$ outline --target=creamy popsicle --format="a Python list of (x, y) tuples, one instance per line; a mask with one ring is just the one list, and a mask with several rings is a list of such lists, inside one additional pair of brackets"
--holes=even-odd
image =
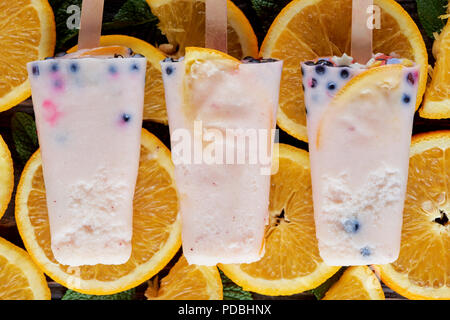
[(101, 264), (122, 264), (130, 258), (131, 250), (133, 199), (139, 163), (146, 62), (145, 58), (132, 56), (131, 51), (125, 48), (106, 47), (79, 51), (60, 58), (28, 63), (28, 69), (41, 153), (51, 235), (51, 247), (56, 260), (62, 264), (74, 266)]
[(185, 60), (175, 61), (168, 59), (161, 63), (162, 67), (172, 146), (172, 156), (175, 166), (175, 177), (179, 195), (182, 221), (182, 232), (183, 252), (190, 264), (213, 265), (220, 263), (249, 263), (259, 260), (264, 252), (264, 236), (265, 226), (268, 221), (268, 211), (270, 183), (271, 153), (278, 101), (282, 62), (269, 59), (265, 60), (247, 59), (241, 62), (222, 57), (194, 59), (197, 49), (187, 48)]
[(410, 61), (377, 54), (367, 65), (354, 64), (351, 57), (346, 56), (320, 59), (302, 64), (306, 108), (316, 230), (321, 258), (329, 265), (352, 265), (385, 264), (395, 261), (398, 257), (401, 237), (402, 217), (408, 171), (409, 151), (418, 85), (419, 68)]

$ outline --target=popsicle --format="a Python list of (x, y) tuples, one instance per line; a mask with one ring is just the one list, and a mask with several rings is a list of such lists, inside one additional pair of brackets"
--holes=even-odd
[[(52, 251), (57, 261), (65, 265), (121, 264), (129, 259), (131, 252), (132, 220), (132, 204), (139, 160), (146, 62), (146, 58), (94, 56), (86, 56), (79, 52), (74, 56), (28, 63), (28, 68), (41, 153), (50, 225)], [(104, 47), (97, 50), (104, 51)]]
[(403, 210), (408, 172), (409, 151), (418, 85), (419, 68), (410, 61), (377, 54), (365, 65), (354, 63), (353, 59), (347, 56), (319, 59), (302, 64), (311, 168), (315, 223), (321, 258), (329, 265), (351, 265), (384, 264), (395, 261), (399, 253)]
[[(246, 59), (240, 62), (218, 51), (196, 48), (187, 48), (185, 58), (178, 61), (167, 59), (161, 63), (164, 83), (172, 147), (172, 156), (175, 166), (175, 178), (179, 195), (182, 221), (182, 234), (183, 252), (190, 264), (209, 265), (236, 263), (249, 263), (259, 260), (264, 253), (264, 236), (265, 226), (268, 221), (268, 211), (270, 183), (271, 151), (273, 147), (273, 131), (275, 127), (282, 62), (270, 59)], [(264, 160), (258, 156), (261, 152), (265, 155)], [(213, 154), (208, 158), (204, 156)]]
[(102, 22), (103, 0), (89, 0), (83, 2), (78, 51), (57, 58), (31, 62), (27, 65), (32, 91), (32, 95), (41, 154), (51, 237), (51, 249), (56, 260), (61, 264), (73, 266), (103, 264), (123, 264), (130, 258), (131, 252), (133, 200), (139, 162), (146, 64), (146, 58), (132, 54), (130, 49), (118, 46), (98, 47)]

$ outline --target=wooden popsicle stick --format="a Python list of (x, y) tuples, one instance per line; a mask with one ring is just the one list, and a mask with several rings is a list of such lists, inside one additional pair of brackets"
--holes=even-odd
[(98, 47), (100, 42), (102, 23), (103, 16), (104, 0), (82, 0), (82, 6), (78, 44), (78, 49), (86, 49)]
[(373, 44), (373, 29), (368, 25), (368, 21), (371, 16), (373, 12), (369, 11), (369, 7), (373, 5), (373, 0), (353, 0), (352, 5), (352, 26), (351, 49), (351, 54), (357, 63), (365, 64), (372, 58)]
[(205, 47), (221, 51), (227, 53), (227, 0), (206, 0), (205, 42)]

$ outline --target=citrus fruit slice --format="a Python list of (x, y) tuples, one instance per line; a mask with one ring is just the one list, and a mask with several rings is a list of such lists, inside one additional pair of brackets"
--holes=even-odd
[(433, 53), (436, 59), (436, 63), (433, 72), (432, 80), (426, 92), (423, 107), (419, 110), (421, 117), (426, 118), (437, 119), (450, 118), (450, 20), (449, 20), (439, 36), (435, 41), (433, 47)]
[[(352, 0), (294, 0), (281, 11), (269, 30), (261, 47), (261, 56), (282, 59), (284, 63), (280, 92), (280, 107), (278, 112), (277, 121), (279, 127), (294, 137), (307, 142), (306, 119), (300, 62), (315, 59), (315, 58), (335, 55), (350, 54)], [(417, 107), (419, 106), (426, 85), (428, 60), (426, 48), (419, 30), (409, 15), (393, 0), (374, 0), (374, 4), (380, 8), (381, 29), (375, 29), (373, 39), (375, 53), (381, 52), (387, 54), (395, 53), (400, 56), (414, 61), (422, 67), (421, 71)]]
[(29, 256), (24, 250), (1, 238), (0, 239), (0, 300), (50, 300), (51, 294), (44, 275), (37, 267)]
[[(108, 35), (100, 37), (100, 46), (121, 46), (129, 48), (134, 52), (142, 55), (146, 57), (148, 62), (147, 64), (144, 103), (144, 112), (143, 116), (144, 120), (149, 120), (165, 124), (168, 122), (165, 103), (164, 90), (160, 64), (161, 60), (165, 59), (165, 55), (161, 51), (144, 41), (133, 37), (121, 35)], [(77, 46), (76, 46), (68, 51), (69, 53), (77, 51)]]
[(158, 279), (151, 281), (145, 295), (150, 300), (223, 300), (223, 289), (221, 279), (217, 267), (211, 267), (196, 265), (189, 265), (184, 256), (183, 255), (171, 269), (168, 275), (162, 279), (158, 285)]
[(13, 161), (8, 147), (0, 135), (0, 194), (0, 220), (7, 208), (10, 201), (14, 185), (14, 174)]
[(198, 62), (210, 61), (215, 60), (232, 67), (236, 67), (240, 64), (239, 60), (229, 55), (217, 50), (197, 47), (187, 47), (185, 50), (185, 57), (184, 59), (186, 68), (186, 72), (190, 73), (190, 69), (193, 63)]
[(20, 234), (27, 249), (34, 261), (48, 275), (57, 282), (69, 288), (83, 293), (100, 295), (111, 294), (129, 289), (138, 285), (159, 272), (170, 260), (181, 246), (181, 224), (178, 214), (178, 204), (173, 175), (173, 167), (169, 150), (154, 136), (144, 129), (142, 135), (140, 164), (135, 194), (134, 203), (132, 254), (130, 259), (127, 263), (120, 265), (103, 265), (72, 267), (62, 265), (56, 262), (50, 247), (50, 235), (40, 152), (36, 152), (29, 160), (22, 174), (16, 196), (16, 220)]
[[(317, 131), (316, 143), (318, 150), (326, 141), (342, 141), (335, 138), (336, 132), (342, 132), (342, 127), (348, 128), (348, 123), (344, 124), (344, 119), (351, 117), (357, 121), (373, 128), (378, 128), (378, 130), (372, 129), (378, 132), (386, 128), (386, 122), (399, 124), (398, 118), (404, 114), (402, 108), (401, 101), (402, 93), (398, 88), (401, 88), (401, 83), (405, 77), (403, 67), (399, 65), (387, 65), (369, 70), (355, 77), (340, 90), (332, 102), (331, 108), (326, 110), (320, 120)], [(370, 104), (371, 108), (375, 108), (381, 114), (387, 114), (382, 118), (367, 118), (367, 113), (372, 111), (369, 109), (363, 109), (361, 101), (368, 100), (374, 101)], [(371, 97), (367, 92), (369, 89), (373, 92)], [(385, 88), (388, 84), (390, 87), (389, 92)], [(401, 105), (394, 110), (391, 107)], [(410, 132), (407, 137), (409, 142)]]
[(269, 210), (270, 216), (265, 235), (265, 255), (259, 261), (249, 264), (241, 264), (219, 265), (220, 269), (234, 282), (247, 291), (251, 291), (266, 295), (289, 295), (315, 288), (325, 281), (340, 269), (337, 267), (326, 266), (319, 254), (315, 231), (310, 174), (309, 158), (307, 152), (284, 144), (279, 144), (279, 168), (277, 173), (271, 177), (271, 188)]
[(408, 183), (403, 220), (403, 225), (401, 247), (399, 258), (394, 263), (376, 266), (379, 270), (382, 281), (393, 290), (405, 297), (411, 299), (450, 299), (450, 203), (449, 199), (450, 191), (450, 130), (420, 134), (413, 137), (411, 148)]
[(6, 110), (16, 105), (29, 97), (31, 92), (26, 66), (28, 62), (45, 58), (53, 55), (56, 38), (55, 23), (52, 9), (46, 0), (22, 0), (18, 1), (0, 1), (0, 43), (2, 44), (0, 48), (0, 111)]
[[(180, 57), (184, 55), (186, 47), (205, 47), (205, 0), (146, 0), (152, 11), (159, 19), (159, 27), (162, 32), (167, 38), (169, 42), (175, 49), (172, 55), (175, 57)], [(228, 53), (235, 58), (241, 59), (247, 56), (258, 57), (258, 45), (256, 36), (248, 20), (239, 8), (230, 1), (228, 1)]]
[(380, 282), (374, 273), (368, 266), (354, 266), (347, 269), (340, 278), (326, 293), (323, 300), (384, 300), (385, 298)]

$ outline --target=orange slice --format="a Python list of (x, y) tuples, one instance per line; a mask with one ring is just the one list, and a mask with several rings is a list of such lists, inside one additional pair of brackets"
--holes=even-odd
[(354, 267), (350, 267), (345, 271), (341, 277), (326, 293), (323, 300), (386, 300), (380, 283), (374, 272), (370, 270), (368, 266), (356, 266)]
[(21, 0), (19, 1), (0, 1), (0, 8), (0, 111), (6, 110), (16, 105), (29, 97), (31, 93), (26, 64), (31, 61), (43, 59), (53, 55), (56, 38), (55, 24), (54, 19), (53, 12), (47, 0)]
[(22, 249), (17, 247), (4, 239), (0, 238), (0, 300), (50, 300), (51, 294), (44, 275), (33, 262), (29, 255)]
[[(120, 35), (107, 35), (100, 38), (100, 45), (106, 47), (110, 46), (115, 47), (123, 47), (130, 48), (134, 52), (142, 55), (147, 58), (146, 80), (144, 102), (144, 120), (150, 120), (165, 124), (168, 122), (165, 103), (164, 90), (160, 62), (161, 60), (165, 59), (165, 55), (160, 51), (148, 43), (142, 40), (133, 37)], [(67, 52), (75, 52), (77, 48), (76, 46)]]
[(159, 284), (157, 279), (151, 281), (145, 295), (150, 300), (223, 300), (223, 291), (222, 282), (217, 267), (211, 267), (195, 265), (189, 265), (183, 255), (172, 268), (167, 276), (163, 278)]
[[(278, 112), (277, 121), (279, 127), (294, 137), (303, 141), (307, 142), (306, 119), (300, 62), (326, 56), (350, 54), (351, 20), (352, 14), (351, 10), (352, 0), (294, 0), (283, 9), (272, 25), (261, 47), (261, 56), (282, 59), (284, 63), (280, 92), (280, 107)], [(419, 30), (411, 18), (395, 0), (374, 0), (374, 4), (381, 8), (381, 29), (374, 29), (374, 53), (380, 52), (388, 54), (394, 53), (414, 61), (422, 67), (421, 71), (417, 107), (419, 106), (426, 85), (428, 60), (426, 48)]]
[(270, 215), (269, 223), (265, 235), (265, 255), (258, 262), (247, 264), (218, 265), (220, 269), (234, 282), (245, 290), (267, 295), (289, 295), (315, 288), (325, 281), (338, 271), (340, 267), (332, 267), (325, 265), (319, 254), (315, 231), (310, 174), (309, 158), (307, 152), (284, 144), (279, 144), (279, 170), (271, 179), (271, 188), (269, 209)]
[(0, 220), (7, 208), (10, 201), (14, 185), (14, 174), (13, 161), (8, 147), (0, 135), (0, 194)]
[(124, 57), (129, 55), (129, 52), (127, 47), (121, 46), (113, 45), (115, 46), (104, 46), (88, 50), (79, 55), (79, 57), (94, 56), (111, 56), (120, 55)]
[(52, 253), (50, 245), (50, 236), (40, 152), (38, 151), (30, 158), (22, 174), (16, 196), (16, 220), (20, 234), (27, 250), (38, 266), (48, 275), (57, 282), (69, 288), (83, 293), (101, 295), (117, 293), (134, 287), (147, 280), (160, 271), (171, 259), (181, 246), (181, 224), (178, 214), (178, 202), (173, 175), (173, 167), (169, 150), (154, 136), (144, 129), (142, 134), (141, 157), (134, 202), (132, 253), (131, 259), (127, 263), (120, 265), (105, 265), (70, 267), (57, 263)]
[(229, 55), (217, 50), (197, 47), (189, 47), (185, 49), (185, 58), (184, 58), (186, 69), (188, 73), (193, 63), (197, 62), (212, 61), (220, 61), (221, 63), (231, 67), (236, 67), (240, 64), (239, 60)]
[(410, 299), (450, 299), (450, 197), (450, 131), (422, 133), (413, 137), (410, 155), (409, 174), (403, 221), (401, 248), (398, 260), (390, 264), (377, 266), (383, 282), (399, 294)]
[(433, 48), (433, 53), (436, 59), (436, 63), (433, 72), (432, 82), (430, 84), (426, 92), (425, 99), (423, 106), (420, 110), (421, 117), (433, 119), (437, 119), (450, 118), (450, 20), (449, 20), (439, 36), (435, 41)]
[[(171, 53), (173, 57), (180, 57), (184, 55), (186, 47), (205, 47), (205, 0), (146, 0), (152, 11), (159, 19), (159, 27), (162, 32), (167, 38), (171, 47), (175, 49)], [(239, 8), (230, 1), (228, 1), (228, 53), (235, 58), (241, 59), (247, 56), (258, 57), (258, 44), (256, 36), (248, 20)]]

